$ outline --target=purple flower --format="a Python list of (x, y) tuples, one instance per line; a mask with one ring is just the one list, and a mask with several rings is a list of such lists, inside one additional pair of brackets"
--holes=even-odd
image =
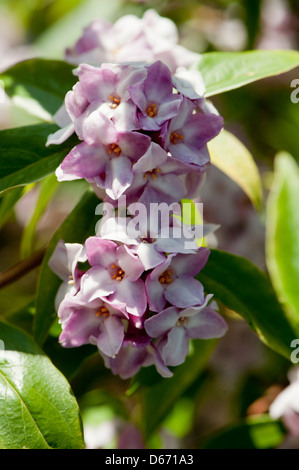
[[(145, 135), (135, 132), (118, 132), (111, 122), (107, 119), (106, 126), (106, 133), (100, 134), (95, 134), (93, 144), (83, 142), (72, 149), (71, 151), (65, 158), (56, 172), (57, 177), (59, 181), (63, 181), (84, 178), (102, 188), (106, 190), (107, 195), (113, 199), (118, 199), (123, 192), (131, 185), (133, 178), (133, 171), (132, 167), (135, 161), (146, 153), (150, 144), (150, 139)], [(100, 135), (103, 135), (103, 143), (100, 142)]]
[(179, 308), (187, 308), (196, 305), (202, 305), (204, 301), (203, 285), (193, 277), (205, 266), (210, 252), (207, 248), (199, 248), (198, 253), (194, 254), (170, 254), (164, 262), (153, 270), (146, 278), (146, 288), (150, 310), (156, 312), (161, 312), (165, 307), (167, 302)]
[(99, 298), (103, 300), (108, 300), (111, 305), (122, 312), (127, 316), (130, 314), (140, 317), (144, 314), (147, 304), (144, 282), (139, 278), (145, 269), (138, 256), (131, 251), (126, 245), (119, 246), (114, 242), (107, 240), (103, 240), (98, 237), (90, 237), (85, 241), (86, 254), (91, 267), (81, 278), (81, 287), (82, 301), (89, 302)]
[[(74, 133), (75, 129), (75, 123), (78, 118), (84, 113), (88, 106), (89, 102), (86, 97), (82, 90), (82, 85), (78, 82), (74, 85), (73, 89), (68, 92), (65, 97), (65, 101), (54, 116), (54, 121), (62, 128), (53, 134), (49, 134), (46, 145), (48, 146), (53, 144), (58, 145), (62, 143), (70, 137)], [(80, 134), (80, 130), (77, 130), (79, 138), (84, 138)]]
[(206, 306), (212, 295), (209, 295), (203, 304), (181, 310), (175, 307), (170, 307), (151, 317), (145, 321), (145, 329), (149, 336), (156, 338), (164, 337), (158, 348), (165, 364), (169, 366), (176, 366), (183, 363), (189, 351), (189, 339), (203, 339), (218, 338), (223, 336), (227, 329), (226, 323), (222, 317), (211, 308)]
[(172, 377), (173, 373), (168, 368), (165, 364), (157, 348), (151, 344), (144, 348), (136, 348), (131, 344), (127, 344), (124, 348), (123, 346), (115, 359), (102, 354), (106, 367), (110, 369), (114, 375), (119, 375), (122, 379), (127, 379), (137, 374), (142, 367), (146, 367), (154, 365), (161, 376), (167, 378)]
[(51, 269), (63, 282), (58, 291), (55, 301), (57, 309), (62, 299), (67, 295), (75, 295), (78, 291), (80, 287), (80, 280), (84, 272), (78, 269), (78, 262), (85, 262), (87, 259), (83, 245), (76, 243), (65, 243), (61, 239), (57, 244), (48, 264)]
[(216, 137), (223, 127), (223, 119), (218, 115), (210, 113), (194, 113), (196, 106), (188, 99), (184, 97), (179, 110), (176, 116), (164, 125), (161, 132), (162, 143), (165, 150), (168, 151), (177, 159), (187, 163), (191, 163), (201, 167), (209, 163), (209, 155), (206, 146), (207, 142)]
[(66, 298), (61, 302), (58, 312), (63, 331), (60, 335), (59, 340), (63, 347), (69, 348), (76, 347), (89, 343), (97, 346), (99, 351), (110, 357), (114, 357), (119, 351), (122, 346), (124, 337), (124, 324), (122, 320), (124, 316), (121, 312), (112, 307), (109, 303), (98, 299), (88, 303), (80, 301), (80, 293), (76, 296), (71, 298)]
[[(75, 72), (78, 76), (83, 92), (90, 104), (85, 113), (78, 118), (78, 135), (82, 133), (84, 140), (88, 141), (89, 126), (93, 126), (94, 119), (97, 119), (98, 114), (102, 114), (112, 120), (118, 130), (125, 131), (135, 130), (139, 127), (136, 114), (136, 105), (131, 101), (128, 89), (142, 81), (146, 75), (146, 67), (127, 65), (104, 64), (99, 68), (90, 66), (86, 64), (81, 64)], [(91, 119), (91, 124), (88, 123)]]
[(152, 142), (147, 152), (134, 164), (133, 169), (134, 177), (131, 185), (125, 193), (128, 203), (138, 202), (144, 204), (147, 208), (153, 203), (159, 203), (163, 202), (169, 204), (180, 201), (187, 193), (187, 189), (183, 177), (180, 175), (185, 175), (191, 171), (191, 166), (177, 160), (171, 157), (157, 144)]
[[(171, 206), (159, 206), (160, 211), (156, 211), (152, 210), (152, 205), (150, 211), (144, 210), (144, 206), (139, 203), (129, 205), (128, 209), (130, 213), (139, 213), (136, 217), (116, 217), (110, 214), (110, 217), (102, 219), (99, 225), (98, 235), (102, 238), (124, 243), (130, 246), (131, 250), (138, 255), (144, 266), (145, 270), (152, 269), (164, 262), (166, 258), (166, 253), (195, 253), (198, 248), (195, 238), (191, 241), (191, 236), (186, 239), (185, 232), (182, 228), (182, 224), (177, 223), (177, 219), (173, 219), (172, 215), (177, 213), (176, 208)], [(171, 221), (175, 221), (174, 227)]]
[(74, 46), (66, 50), (66, 60), (74, 64), (87, 63), (95, 66), (104, 63), (113, 62), (111, 63), (138, 62), (153, 62), (157, 60), (162, 60), (173, 72), (179, 67), (188, 67), (199, 59), (199, 55), (178, 44), (178, 32), (176, 26), (170, 19), (161, 17), (153, 10), (149, 10), (144, 13), (143, 18), (138, 18), (133, 15), (125, 15), (112, 24), (102, 20), (96, 20), (83, 30), (83, 34)]
[(173, 87), (171, 74), (168, 68), (162, 62), (158, 61), (147, 67), (147, 76), (141, 83), (137, 83), (129, 87), (129, 93), (133, 101), (138, 106), (138, 119), (141, 128), (145, 130), (159, 130), (166, 121), (177, 115), (178, 110), (182, 99), (181, 95), (173, 93)]

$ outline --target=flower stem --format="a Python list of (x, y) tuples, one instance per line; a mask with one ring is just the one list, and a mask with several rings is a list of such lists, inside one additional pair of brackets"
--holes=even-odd
[(40, 265), (46, 252), (45, 248), (37, 251), (33, 253), (27, 258), (19, 262), (12, 267), (0, 274), (0, 289), (6, 286), (15, 282)]

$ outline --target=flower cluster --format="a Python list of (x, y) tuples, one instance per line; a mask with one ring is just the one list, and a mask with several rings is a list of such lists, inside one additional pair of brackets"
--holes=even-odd
[[(97, 189), (104, 190), (107, 199), (116, 200), (122, 195), (126, 195), (128, 202), (141, 202), (145, 204), (156, 202), (173, 203), (196, 193), (201, 174), (209, 162), (209, 156), (206, 144), (219, 133), (223, 125), (223, 120), (219, 115), (206, 111), (203, 98), (190, 99), (181, 79), (173, 80), (170, 70), (160, 60), (151, 64), (126, 65), (104, 64), (97, 68), (84, 63), (75, 70), (79, 80), (72, 90), (67, 93), (64, 106), (59, 112), (60, 119), (64, 113), (64, 127), (49, 137), (48, 144), (59, 144), (75, 132), (82, 142), (71, 150), (56, 172), (59, 181), (85, 178)], [(192, 185), (190, 183), (194, 174), (198, 175)]]
[[(142, 367), (154, 364), (162, 376), (169, 377), (173, 374), (168, 367), (182, 364), (188, 353), (190, 339), (222, 337), (226, 330), (226, 322), (209, 304), (212, 295), (205, 296), (203, 285), (194, 278), (207, 262), (209, 250), (198, 246), (196, 236), (183, 229), (178, 215), (181, 198), (192, 198), (196, 196), (209, 158), (207, 143), (222, 130), (223, 120), (199, 93), (201, 81), (196, 72), (172, 73), (178, 64), (170, 68), (161, 60), (168, 56), (179, 57), (176, 51), (179, 46), (171, 48), (165, 38), (157, 48), (162, 24), (170, 25), (169, 20), (162, 19), (151, 11), (140, 20), (126, 17), (113, 25), (96, 22), (87, 28), (71, 54), (80, 61), (91, 52), (101, 61), (112, 59), (110, 48), (121, 42), (122, 49), (112, 63), (106, 62), (97, 66), (83, 62), (73, 72), (78, 78), (76, 85), (67, 93), (64, 105), (54, 117), (62, 129), (49, 136), (47, 144), (60, 144), (75, 133), (81, 142), (64, 158), (56, 173), (59, 182), (85, 178), (105, 202), (104, 207), (108, 216), (102, 219), (95, 235), (87, 239), (83, 245), (59, 243), (50, 261), (50, 266), (63, 281), (55, 302), (62, 327), (60, 342), (65, 347), (75, 347), (88, 343), (96, 345), (106, 364), (114, 373), (126, 378), (133, 376)], [(144, 49), (143, 59), (150, 59), (151, 63), (137, 62), (122, 63), (135, 45)], [(151, 207), (163, 204), (172, 209), (159, 220), (152, 215)], [(123, 197), (126, 202), (126, 213), (115, 218), (115, 208)], [(120, 40), (120, 25), (132, 25), (137, 25)], [(140, 206), (145, 210), (133, 227), (133, 215)], [(104, 38), (112, 36), (113, 40), (108, 50)], [(150, 40), (150, 33), (158, 32), (156, 40)]]
[(145, 62), (150, 63), (160, 60), (167, 65), (169, 69), (173, 72), (180, 67), (188, 67), (198, 60), (200, 56), (186, 48), (178, 44), (178, 32), (176, 26), (170, 19), (161, 17), (153, 10), (147, 10), (141, 19), (133, 15), (127, 15), (122, 17), (113, 24), (107, 21), (97, 19), (84, 29), (84, 32), (73, 48), (66, 49), (66, 60), (73, 64), (87, 63), (93, 65), (98, 66), (102, 63)]

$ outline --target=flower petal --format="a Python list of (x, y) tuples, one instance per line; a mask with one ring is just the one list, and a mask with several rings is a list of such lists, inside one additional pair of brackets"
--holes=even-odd
[(167, 342), (162, 351), (162, 357), (166, 365), (171, 366), (177, 366), (183, 363), (185, 359), (189, 352), (189, 344), (188, 335), (184, 327), (174, 327), (168, 334), (167, 338)]
[(114, 357), (119, 351), (122, 346), (123, 341), (124, 337), (124, 326), (120, 318), (113, 315), (109, 315), (108, 317), (103, 319), (101, 323), (98, 336), (94, 338), (99, 349), (101, 351), (106, 355), (110, 357)]

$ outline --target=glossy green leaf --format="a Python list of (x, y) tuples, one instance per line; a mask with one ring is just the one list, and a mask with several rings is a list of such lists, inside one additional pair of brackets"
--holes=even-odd
[(271, 348), (284, 356), (290, 360), (291, 349), (290, 344), (293, 339), (298, 337), (296, 332), (288, 320), (282, 307), (278, 301), (272, 286), (267, 276), (245, 258), (228, 253), (215, 250), (211, 250), (211, 254), (207, 263), (203, 270), (198, 274), (197, 279), (201, 281), (207, 293), (213, 293), (216, 299), (222, 302), (225, 306), (241, 315), (248, 323), (251, 328), (256, 331), (261, 339)]
[(299, 193), (299, 169), (297, 164), (293, 158), (287, 153), (279, 153), (275, 160), (275, 170), (273, 183), (270, 192), (267, 203), (266, 230), (266, 255), (268, 271), (274, 287), (281, 302), (285, 305), (287, 314), (297, 331), (299, 332), (299, 298), (298, 294), (299, 276), (299, 213), (298, 209)]
[(20, 62), (10, 68), (0, 75), (0, 79), (3, 82), (6, 94), (11, 98), (13, 103), (18, 106), (23, 108), (30, 113), (46, 121), (52, 122), (52, 117), (63, 103), (66, 93), (71, 90), (77, 79), (72, 72), (75, 67), (63, 61), (49, 60), (37, 58)]
[(71, 138), (60, 146), (52, 145), (48, 147), (45, 146), (48, 135), (54, 132), (59, 128), (55, 125), (49, 124), (42, 124), (9, 129), (0, 131), (0, 192), (12, 187), (23, 185), (37, 181), (42, 178), (55, 171), (63, 159), (71, 149), (77, 142), (77, 138)]
[(140, 392), (143, 408), (143, 425), (146, 436), (150, 436), (171, 410), (177, 401), (182, 395), (198, 378), (205, 368), (208, 360), (217, 343), (217, 340), (195, 340), (193, 343), (193, 350), (183, 364), (173, 369), (174, 375), (170, 378), (162, 380), (145, 390)]
[(203, 54), (197, 64), (191, 67), (198, 69), (201, 73), (203, 77), (206, 89), (205, 97), (208, 97), (234, 89), (238, 88), (261, 79), (284, 73), (294, 68), (299, 66), (299, 52), (292, 50), (254, 50), (243, 52), (212, 52)]
[(0, 353), (0, 448), (5, 449), (79, 449), (84, 447), (81, 425), (78, 406), (68, 383), (61, 373), (56, 369), (48, 358), (38, 347), (26, 333), (10, 325), (0, 321), (0, 335), (3, 347)]
[(208, 146), (212, 163), (216, 166), (240, 186), (247, 195), (254, 205), (258, 208), (260, 207), (262, 198), (262, 186), (259, 171), (251, 154), (241, 141), (228, 131), (223, 130), (216, 138), (209, 142)]
[(216, 433), (208, 439), (206, 441), (203, 447), (206, 449), (275, 449), (283, 440), (285, 436), (285, 432), (280, 422), (274, 421), (267, 415), (262, 415), (264, 416), (250, 417), (242, 422), (224, 429)]
[(39, 277), (36, 302), (36, 311), (34, 329), (35, 340), (39, 343), (43, 343), (53, 322), (57, 316), (54, 305), (55, 298), (59, 287), (62, 281), (58, 277), (48, 266), (49, 259), (52, 255), (59, 240), (63, 240), (67, 243), (83, 243), (88, 236), (95, 234), (95, 226), (98, 219), (95, 215), (95, 211), (96, 207), (100, 202), (93, 192), (88, 191), (56, 232), (52, 238), (42, 264)]

